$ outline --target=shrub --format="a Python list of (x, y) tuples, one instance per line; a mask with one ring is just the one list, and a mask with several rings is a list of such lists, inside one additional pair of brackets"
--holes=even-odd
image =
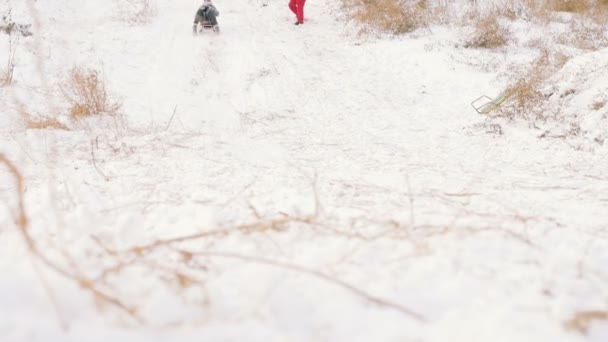
[(428, 9), (427, 0), (419, 0), (413, 3), (409, 2), (405, 4), (397, 0), (344, 0), (344, 3), (347, 8), (352, 10), (354, 19), (371, 28), (378, 29), (385, 32), (389, 32), (396, 35), (410, 32), (426, 24), (426, 17), (425, 13)]
[(560, 68), (569, 60), (566, 56), (558, 54), (552, 54), (546, 49), (541, 52), (539, 57), (533, 62), (531, 67), (520, 74), (513, 76), (516, 80), (507, 87), (506, 93), (510, 98), (497, 110), (498, 116), (509, 117), (509, 118), (520, 117), (528, 119), (539, 119), (544, 120), (551, 116), (553, 113), (547, 111), (545, 107), (547, 96), (542, 92), (542, 88), (547, 80)]
[(602, 97), (597, 99), (592, 103), (591, 108), (592, 110), (596, 111), (601, 109), (604, 107), (608, 104), (608, 98), (604, 97)]
[(569, 28), (567, 33), (561, 36), (556, 40), (560, 43), (581, 49), (594, 51), (599, 49), (608, 45), (608, 37), (606, 34), (606, 27), (605, 23), (598, 23), (591, 20), (585, 20), (582, 18), (578, 20), (572, 20), (569, 24)]
[(548, 10), (562, 12), (583, 13), (588, 11), (591, 9), (592, 5), (591, 1), (587, 0), (550, 0), (546, 2), (546, 7)]
[(68, 100), (71, 106), (70, 113), (70, 118), (75, 121), (95, 115), (104, 115), (116, 116), (120, 110), (121, 104), (110, 100), (106, 90), (104, 81), (100, 76), (98, 71), (78, 68), (73, 68), (70, 73), (66, 88), (64, 88), (64, 93)]
[(595, 4), (595, 5), (590, 12), (591, 12), (591, 18), (597, 23), (601, 25), (606, 25), (607, 22), (608, 24), (608, 0), (598, 0)]
[(465, 47), (493, 49), (506, 45), (509, 41), (511, 35), (508, 29), (501, 25), (497, 16), (493, 15), (490, 15), (478, 21), (472, 37), (465, 43)]

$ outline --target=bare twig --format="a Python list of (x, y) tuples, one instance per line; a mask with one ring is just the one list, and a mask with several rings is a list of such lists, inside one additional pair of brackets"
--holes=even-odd
[(414, 200), (412, 192), (411, 185), (409, 179), (409, 175), (406, 175), (406, 182), (408, 190), (408, 194), (410, 209), (410, 223), (411, 227), (415, 227), (414, 205)]
[(259, 257), (243, 255), (229, 252), (199, 252), (183, 251), (181, 252), (199, 256), (235, 259), (242, 261), (276, 267), (306, 274), (333, 284), (342, 288), (377, 305), (393, 309), (421, 323), (426, 323), (427, 319), (420, 314), (400, 304), (372, 295), (361, 289), (340, 279), (333, 277), (316, 270), (307, 268), (299, 265), (267, 259)]
[(170, 126), (176, 113), (177, 107), (177, 105), (175, 105), (174, 109), (169, 121), (168, 122), (166, 127), (165, 130), (166, 132), (170, 127)]
[(13, 80), (15, 65), (15, 55), (18, 45), (18, 37), (13, 38), (13, 34), (9, 34), (9, 47), (7, 63), (6, 70), (5, 74), (1, 76), (0, 82), (0, 86), (3, 86), (12, 84)]
[(62, 315), (57, 299), (37, 263), (32, 258), (32, 264), (35, 271), (50, 300), (58, 318), (59, 325), (61, 326), (62, 330), (67, 331), (68, 327), (68, 323)]
[(309, 224), (313, 222), (313, 218), (302, 218), (284, 217), (267, 221), (262, 221), (251, 224), (241, 225), (231, 229), (221, 229), (208, 231), (156, 241), (149, 244), (132, 247), (127, 251), (137, 255), (141, 255), (149, 251), (160, 247), (173, 245), (173, 244), (211, 237), (220, 237), (239, 232), (242, 233), (249, 233), (258, 231), (280, 231), (284, 230), (287, 224), (296, 222)]
[(315, 202), (315, 210), (314, 214), (317, 218), (321, 215), (322, 209), (317, 186), (318, 179), (318, 175), (316, 171), (315, 171), (312, 183), (313, 191)]
[(103, 177), (105, 181), (109, 181), (109, 179), (98, 167), (96, 163), (96, 161), (94, 153), (95, 145), (94, 147), (93, 141), (90, 142), (91, 148), (91, 157), (92, 163), (96, 171)]

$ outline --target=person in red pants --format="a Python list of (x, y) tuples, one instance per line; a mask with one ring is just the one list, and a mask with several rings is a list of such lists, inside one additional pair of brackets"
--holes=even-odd
[(304, 9), (305, 1), (307, 0), (290, 0), (289, 5), (290, 10), (295, 14), (296, 14), (297, 19), (297, 23), (296, 21), (295, 25), (300, 25), (304, 23)]

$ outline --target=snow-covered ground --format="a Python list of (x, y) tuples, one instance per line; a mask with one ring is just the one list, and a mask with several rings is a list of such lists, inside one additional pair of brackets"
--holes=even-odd
[[(608, 341), (608, 105), (608, 49), (577, 54), (545, 86), (550, 105), (561, 110), (561, 119), (536, 128), (519, 121), (491, 120), (475, 113), (469, 102), (482, 94), (495, 95), (504, 89), (507, 66), (532, 58), (525, 48), (488, 52), (462, 48), (460, 30), (440, 26), (397, 38), (358, 36), (352, 23), (344, 25), (338, 1), (308, 1), (306, 25), (297, 26), (284, 1), (216, 1), (222, 34), (193, 37), (190, 32), (197, 1), (157, 1), (157, 14), (141, 25), (131, 22), (128, 1), (59, 0), (35, 1), (7, 0), (1, 9), (11, 8), (14, 21), (33, 23), (34, 36), (19, 39), (13, 85), (0, 88), (0, 151), (17, 166), (26, 181), (23, 196), (29, 222), (28, 230), (45, 260), (32, 254), (15, 222), (18, 210), (15, 179), (2, 167), (0, 171), (0, 341), (596, 341)], [(20, 113), (61, 117), (68, 109), (60, 97), (66, 76), (75, 65), (101, 70), (110, 93), (120, 100), (129, 128), (102, 121), (64, 131), (24, 129)], [(9, 36), (0, 37), (0, 58), (6, 60)]]

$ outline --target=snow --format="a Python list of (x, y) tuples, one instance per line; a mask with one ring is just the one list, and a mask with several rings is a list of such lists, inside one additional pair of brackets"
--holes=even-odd
[(560, 111), (570, 125), (569, 129), (580, 127), (580, 132), (576, 129), (576, 134), (581, 135), (585, 140), (585, 146), (603, 145), (608, 138), (608, 86), (605, 81), (608, 77), (608, 47), (598, 51), (589, 53), (568, 62), (558, 73), (548, 80), (545, 91), (550, 92), (548, 103)]
[[(559, 118), (534, 129), (522, 121), (491, 120), (475, 113), (468, 103), (482, 94), (498, 94), (506, 85), (503, 75), (513, 63), (528, 63), (535, 54), (525, 46), (490, 52), (462, 48), (462, 29), (437, 25), (402, 37), (359, 36), (353, 23), (343, 23), (339, 3), (330, 1), (309, 2), (306, 7), (307, 23), (297, 28), (284, 1), (216, 2), (222, 34), (191, 37), (190, 28), (197, 1), (154, 1), (158, 14), (145, 23), (133, 22), (129, 1), (51, 0), (43, 2), (9, 0), (0, 5), (0, 12), (11, 6), (14, 21), (34, 23), (34, 36), (20, 39), (13, 84), (0, 89), (0, 151), (19, 168), (25, 180), (24, 203), (38, 248), (51, 261), (76, 278), (94, 281), (97, 289), (136, 310), (137, 320), (75, 281), (56, 272), (29, 251), (16, 224), (17, 200), (15, 182), (4, 166), (0, 171), (0, 341), (16, 341), (603, 341), (608, 340), (608, 321), (594, 320), (586, 334), (566, 328), (579, 312), (608, 310), (608, 105), (599, 107), (608, 92), (608, 49), (572, 52), (572, 58), (546, 83), (547, 107), (560, 113)], [(113, 120), (90, 120), (67, 131), (24, 129), (19, 108), (35, 115), (58, 115), (66, 123), (67, 104), (61, 100), (61, 86), (74, 65), (101, 70), (111, 97), (121, 101), (128, 127), (115, 126)], [(158, 241), (195, 235), (200, 238), (144, 249)], [(8, 36), (0, 34), (0, 59), (6, 58)]]

